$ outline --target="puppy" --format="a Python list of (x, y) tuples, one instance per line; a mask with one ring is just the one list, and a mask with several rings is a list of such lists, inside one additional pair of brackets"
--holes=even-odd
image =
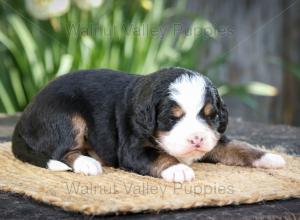
[(106, 69), (81, 71), (60, 77), (48, 84), (33, 100), (24, 111), (15, 128), (12, 143), (12, 149), (15, 156), (20, 160), (56, 171), (71, 170), (76, 173), (82, 173), (88, 175), (97, 175), (102, 173), (102, 165), (117, 167), (140, 174), (163, 178), (167, 181), (176, 182), (192, 181), (195, 177), (194, 171), (188, 166), (195, 161), (219, 162), (228, 165), (270, 168), (279, 168), (284, 166), (285, 162), (281, 156), (264, 152), (244, 142), (229, 140), (224, 134), (228, 120), (228, 113), (226, 107), (212, 83), (207, 77), (196, 72), (182, 68), (167, 68), (145, 76), (138, 76)]

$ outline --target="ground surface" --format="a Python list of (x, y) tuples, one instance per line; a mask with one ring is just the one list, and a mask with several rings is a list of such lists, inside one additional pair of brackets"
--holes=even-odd
[[(145, 214), (135, 214), (124, 216), (108, 216), (103, 218), (108, 219), (114, 219), (118, 218), (125, 219), (223, 219), (256, 219), (300, 219), (300, 199), (291, 199), (280, 201), (262, 202), (257, 204), (221, 207), (199, 208), (187, 210), (183, 210), (168, 212)], [(277, 125), (271, 126), (259, 123), (245, 122), (235, 119), (231, 119), (229, 124), (228, 133), (230, 137), (247, 141), (253, 144), (262, 145), (269, 149), (276, 148), (281, 144), (283, 150), (288, 153), (300, 155), (300, 128)], [(76, 213), (72, 213), (66, 212), (60, 209), (37, 202), (29, 198), (13, 194), (0, 191), (0, 219), (61, 219), (102, 218), (104, 217), (86, 216)], [(5, 117), (0, 115), (0, 142), (10, 140), (14, 125), (18, 117)]]

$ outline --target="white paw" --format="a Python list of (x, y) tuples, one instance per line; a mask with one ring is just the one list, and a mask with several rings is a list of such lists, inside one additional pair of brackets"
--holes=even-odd
[(49, 160), (47, 164), (47, 168), (53, 171), (63, 171), (72, 170), (72, 168), (67, 165), (66, 164), (62, 162), (57, 160), (51, 160), (53, 159)]
[(253, 166), (255, 167), (268, 168), (281, 168), (285, 166), (285, 161), (282, 156), (275, 154), (269, 153), (267, 153), (264, 155), (259, 159), (253, 162)]
[(195, 177), (194, 171), (188, 166), (184, 164), (179, 164), (171, 166), (170, 167), (162, 171), (161, 175), (163, 179), (169, 182), (182, 182), (180, 183), (187, 181), (187, 182), (192, 181)]
[(100, 163), (96, 160), (90, 157), (81, 155), (76, 159), (75, 160), (73, 164), (73, 171), (76, 173), (82, 173), (86, 175), (97, 175), (102, 173), (102, 168)]

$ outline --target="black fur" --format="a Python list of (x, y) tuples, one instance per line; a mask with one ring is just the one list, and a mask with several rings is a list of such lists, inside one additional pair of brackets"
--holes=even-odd
[[(178, 68), (168, 68), (146, 76), (138, 76), (106, 69), (81, 71), (63, 76), (53, 81), (39, 93), (25, 110), (14, 131), (12, 148), (15, 156), (19, 159), (45, 168), (48, 160), (53, 159), (62, 161), (65, 154), (74, 144), (75, 133), (72, 128), (72, 116), (76, 114), (81, 116), (85, 121), (87, 125), (86, 141), (108, 165), (118, 167), (149, 176), (152, 162), (159, 156), (159, 151), (151, 146), (155, 143), (151, 141), (156, 130), (169, 130), (177, 120), (170, 118), (167, 109), (174, 104), (168, 97), (168, 85), (182, 74), (193, 74), (189, 70)], [(207, 100), (215, 104), (217, 117), (206, 120), (217, 128), (221, 134), (225, 131), (227, 123), (227, 109), (209, 80), (207, 91)]]
[(204, 118), (208, 124), (218, 131), (219, 133), (223, 134), (225, 131), (227, 127), (228, 121), (228, 112), (227, 107), (220, 96), (219, 95), (217, 90), (210, 80), (207, 78), (205, 78), (207, 86), (206, 87), (206, 101), (205, 99), (206, 104), (208, 103), (212, 104), (213, 108), (213, 112), (211, 115), (207, 116), (204, 115), (203, 112), (204, 111), (200, 112), (202, 118)]

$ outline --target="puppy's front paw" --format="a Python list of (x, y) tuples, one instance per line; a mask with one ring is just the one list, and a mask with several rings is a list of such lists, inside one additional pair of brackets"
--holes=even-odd
[(255, 167), (266, 168), (275, 168), (275, 169), (284, 167), (285, 165), (285, 161), (282, 156), (275, 154), (270, 153), (266, 153), (259, 159), (253, 162), (253, 166)]
[(82, 155), (75, 159), (75, 160), (73, 164), (73, 171), (76, 173), (82, 173), (86, 175), (97, 175), (102, 173), (102, 168), (100, 163), (96, 160), (90, 157)]
[(169, 182), (181, 182), (181, 183), (185, 181), (189, 182), (193, 180), (195, 177), (194, 171), (188, 166), (184, 164), (178, 164), (171, 166), (166, 169), (162, 171), (161, 175), (163, 179)]

